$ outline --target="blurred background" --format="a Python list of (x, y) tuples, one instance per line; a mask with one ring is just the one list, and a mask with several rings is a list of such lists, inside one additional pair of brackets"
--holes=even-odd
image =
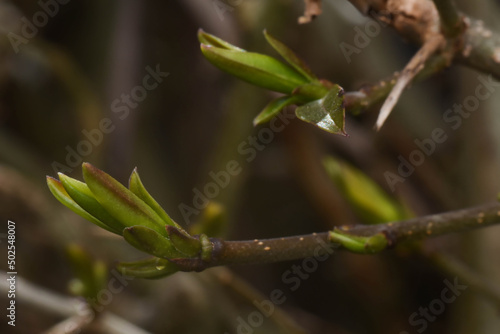
[[(180, 204), (193, 207), (194, 194), (212, 180), (210, 173), (224, 171), (229, 160), (237, 160), (243, 168), (213, 199), (226, 210), (226, 237), (231, 240), (279, 237), (327, 230), (338, 224), (363, 223), (324, 171), (321, 160), (329, 154), (358, 168), (417, 216), (456, 209), (495, 200), (500, 187), (498, 172), (500, 149), (500, 94), (495, 92), (454, 131), (443, 119), (444, 112), (474, 93), (480, 83), (477, 71), (455, 66), (407, 90), (379, 134), (372, 130), (379, 107), (357, 116), (346, 115), (348, 138), (331, 134), (294, 119), (268, 143), (255, 149), (255, 159), (241, 153), (240, 144), (250, 148), (249, 139), (267, 125), (254, 128), (251, 121), (274, 95), (240, 81), (216, 69), (202, 57), (196, 35), (199, 27), (247, 50), (276, 55), (261, 33), (265, 28), (300, 54), (318, 76), (329, 80), (351, 91), (390, 76), (403, 67), (417, 49), (401, 40), (391, 29), (385, 27), (347, 60), (340, 46), (343, 42), (354, 46), (358, 28), (363, 32), (368, 21), (347, 1), (323, 1), (323, 14), (307, 25), (296, 24), (305, 4), (298, 0), (220, 0), (123, 1), (41, 1), (0, 1), (0, 227), (1, 269), (7, 271), (7, 220), (16, 221), (17, 276), (36, 286), (34, 291), (19, 291), (16, 327), (8, 326), (3, 315), (1, 333), (40, 333), (54, 326), (67, 316), (35, 302), (32, 294), (49, 295), (48, 300), (71, 296), (67, 286), (74, 276), (67, 254), (67, 245), (78, 244), (93, 258), (107, 263), (110, 271), (116, 262), (139, 259), (144, 256), (117, 237), (80, 218), (54, 200), (45, 183), (45, 175), (56, 176), (57, 170), (81, 180), (81, 161), (88, 161), (125, 183), (136, 165), (146, 187), (176, 221), (185, 226), (199, 220), (202, 214), (182, 215)], [(221, 269), (215, 268), (202, 273), (181, 273), (156, 281), (132, 279), (104, 308), (149, 333), (421, 333), (422, 326), (410, 322), (410, 316), (441, 296), (445, 278), (452, 282), (455, 277), (410, 248), (399, 249), (371, 257), (338, 252), (322, 263), (293, 292), (281, 276), (302, 261)], [(476, 293), (471, 286), (426, 325), (425, 333), (497, 333), (500, 325), (496, 305)], [(498, 262), (500, 229), (492, 228), (428, 240), (423, 247), (452, 254), (485, 277), (498, 281), (500, 274)], [(417, 148), (413, 140), (429, 138), (436, 127), (444, 129), (448, 138), (392, 192), (383, 173), (397, 173), (399, 155), (407, 158)], [(250, 315), (257, 309), (252, 302), (267, 299), (275, 288), (284, 291), (286, 298), (279, 312), (253, 327)], [(500, 12), (498, 1), (460, 2), (457, 6), (470, 16), (480, 18), (495, 30)], [(140, 89), (146, 75), (160, 71), (156, 88)], [(110, 333), (96, 324), (81, 333)], [(7, 307), (7, 294), (1, 291), (1, 306)], [(81, 144), (94, 132), (92, 145)], [(110, 131), (93, 131), (104, 127)]]

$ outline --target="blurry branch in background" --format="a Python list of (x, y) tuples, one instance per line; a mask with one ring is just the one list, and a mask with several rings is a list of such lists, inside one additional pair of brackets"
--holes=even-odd
[(441, 253), (429, 253), (431, 254), (426, 254), (435, 265), (443, 271), (452, 275), (459, 277), (461, 282), (465, 283), (469, 286), (477, 293), (494, 304), (498, 311), (500, 309), (500, 286), (498, 281), (494, 281), (487, 278), (483, 275), (479, 274), (472, 270), (459, 260), (451, 256)]
[[(266, 300), (267, 297), (234, 274), (232, 271), (226, 268), (218, 268), (207, 272), (209, 275), (214, 277), (223, 285), (229, 288), (238, 295), (251, 303), (258, 301)], [(286, 333), (295, 334), (304, 334), (308, 332), (300, 327), (289, 315), (276, 305), (275, 304), (275, 309), (270, 316), (269, 319), (276, 323), (276, 325), (286, 331)]]
[[(17, 289), (21, 292), (17, 296), (19, 302), (58, 316), (67, 317), (67, 319), (45, 332), (53, 334), (68, 333), (68, 326), (72, 327), (75, 334), (78, 330), (90, 325), (93, 319), (93, 312), (90, 307), (76, 298), (71, 298), (62, 296), (38, 286), (32, 284), (18, 276), (16, 280)], [(121, 318), (111, 313), (107, 312), (94, 324), (104, 332), (109, 333), (149, 334), (148, 332)], [(4, 272), (0, 272), (0, 290), (6, 294), (9, 289), (8, 275)]]

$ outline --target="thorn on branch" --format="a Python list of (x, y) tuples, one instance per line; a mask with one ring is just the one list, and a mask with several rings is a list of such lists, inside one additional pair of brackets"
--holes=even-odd
[(427, 40), (419, 50), (412, 58), (402, 71), (391, 91), (381, 108), (375, 127), (377, 131), (382, 127), (401, 95), (403, 91), (411, 82), (415, 76), (425, 68), (425, 63), (433, 54), (444, 46), (446, 41), (442, 35), (437, 34)]

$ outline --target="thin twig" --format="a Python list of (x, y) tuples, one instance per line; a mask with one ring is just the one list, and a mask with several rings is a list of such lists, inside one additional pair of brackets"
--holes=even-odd
[[(232, 289), (232, 291), (252, 303), (255, 301), (261, 301), (267, 299), (264, 295), (241, 279), (228, 269), (226, 268), (218, 268), (207, 272), (217, 279), (222, 284)], [(275, 305), (275, 309), (270, 316), (270, 319), (275, 322), (277, 326), (284, 329), (287, 333), (294, 334), (303, 334), (307, 332), (302, 328), (285, 312), (279, 307)]]
[(60, 322), (54, 326), (47, 330), (41, 334), (75, 334), (79, 333), (87, 326), (92, 322), (93, 318), (92, 316), (80, 315), (74, 315)]
[[(66, 297), (53, 292), (33, 284), (24, 279), (18, 275), (16, 278), (16, 302), (24, 303), (45, 311), (64, 317), (68, 317), (74, 321), (76, 317), (86, 317), (93, 315), (92, 311), (88, 305), (75, 298)], [(105, 332), (111, 334), (119, 334), (123, 333), (134, 334), (150, 334), (150, 333), (119, 317), (107, 312), (99, 318), (99, 326)], [(9, 289), (8, 275), (4, 271), (0, 271), (0, 293), (6, 293)], [(79, 322), (80, 325), (85, 326), (88, 322), (83, 324)]]
[(441, 35), (435, 35), (426, 42), (412, 58), (408, 64), (406, 65), (401, 74), (397, 79), (397, 81), (381, 108), (375, 127), (376, 131), (380, 129), (391, 112), (401, 95), (403, 91), (416, 75), (424, 69), (426, 61), (437, 51), (445, 45), (445, 38)]
[[(347, 111), (354, 115), (359, 114), (367, 110), (386, 98), (391, 91), (397, 81), (399, 74), (395, 74), (394, 76), (388, 79), (382, 80), (372, 85), (366, 85), (357, 91), (346, 92), (344, 96), (344, 105)], [(417, 74), (413, 80), (414, 82), (423, 80), (441, 71), (449, 65), (449, 59), (443, 55), (435, 55), (429, 59), (422, 70)]]
[[(331, 242), (329, 232), (272, 239), (259, 239), (244, 241), (224, 241), (216, 238), (212, 239), (214, 247), (212, 258), (202, 262), (198, 259), (175, 261), (184, 271), (199, 271), (210, 267), (222, 265), (241, 264), (272, 263), (310, 257), (322, 257), (327, 253), (331, 254), (340, 249), (345, 249), (342, 245)], [(491, 225), (500, 224), (500, 204), (496, 202), (475, 207), (415, 218), (407, 220), (376, 225), (344, 225), (337, 230), (343, 233), (348, 233), (348, 237), (370, 237), (383, 235), (387, 241), (387, 246), (392, 246), (403, 241), (420, 239), (424, 237), (435, 236), (485, 227)], [(383, 247), (379, 251), (388, 247)]]
[(457, 276), (472, 289), (495, 305), (500, 311), (500, 287), (498, 283), (487, 278), (479, 274), (472, 270), (463, 263), (455, 258), (441, 253), (435, 253), (428, 256), (438, 267), (447, 272)]

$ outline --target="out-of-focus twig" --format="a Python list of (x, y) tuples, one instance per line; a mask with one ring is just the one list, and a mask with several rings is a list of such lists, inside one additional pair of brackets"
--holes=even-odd
[[(267, 298), (258, 291), (234, 274), (233, 272), (226, 268), (217, 268), (207, 272), (220, 282), (242, 297), (252, 302), (256, 300), (264, 300)], [(270, 317), (279, 327), (285, 329), (286, 333), (297, 334), (303, 334), (307, 333), (304, 329), (299, 326), (292, 318), (279, 308), (276, 305), (274, 310)]]
[(451, 256), (441, 253), (434, 253), (429, 256), (436, 265), (444, 271), (457, 276), (473, 290), (491, 302), (500, 310), (500, 284), (485, 277), (472, 270), (459, 260)]
[[(19, 276), (16, 276), (16, 288), (17, 292), (16, 297), (19, 302), (31, 305), (31, 306), (60, 316), (67, 317), (66, 322), (60, 323), (50, 330), (56, 330), (61, 325), (78, 325), (82, 327), (90, 324), (88, 317), (94, 318), (92, 311), (88, 305), (75, 298), (66, 297), (53, 292), (33, 284)], [(132, 334), (150, 334), (150, 333), (125, 320), (111, 313), (107, 312), (99, 318), (99, 325), (104, 332), (112, 334), (121, 334), (125, 333)], [(4, 271), (0, 271), (0, 292), (6, 294), (9, 289), (8, 275)], [(57, 332), (48, 332), (51, 333), (59, 333)]]
[(47, 330), (41, 334), (77, 334), (92, 322), (92, 316), (86, 315), (74, 315), (60, 322), (54, 326)]

